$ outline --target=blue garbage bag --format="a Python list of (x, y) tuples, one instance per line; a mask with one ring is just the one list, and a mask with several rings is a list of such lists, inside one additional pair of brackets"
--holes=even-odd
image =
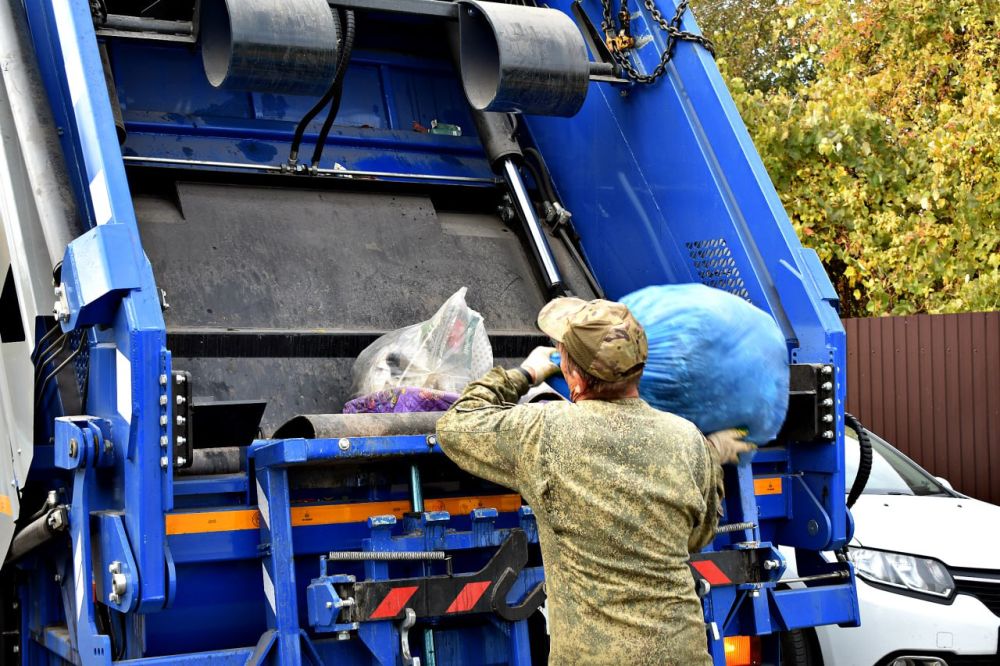
[(640, 395), (653, 407), (681, 416), (693, 422), (706, 434), (722, 429), (738, 427), (749, 430), (747, 440), (761, 445), (773, 440), (783, 424), (788, 406), (789, 382), (788, 354), (784, 336), (771, 316), (744, 300), (727, 292), (699, 284), (648, 286), (621, 299), (645, 329), (649, 344), (649, 355), (640, 386)]

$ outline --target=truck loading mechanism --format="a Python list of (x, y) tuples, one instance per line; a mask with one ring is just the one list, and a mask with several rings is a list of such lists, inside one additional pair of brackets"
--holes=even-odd
[[(562, 293), (615, 298), (650, 284), (699, 281), (738, 294), (771, 314), (785, 332), (793, 373), (791, 409), (784, 433), (750, 462), (727, 471), (725, 511), (715, 544), (692, 560), (713, 658), (722, 665), (724, 636), (758, 635), (765, 660), (777, 660), (778, 632), (827, 623), (859, 622), (852, 567), (820, 556), (848, 543), (852, 527), (844, 502), (843, 421), (845, 342), (833, 290), (815, 254), (799, 244), (710, 55), (699, 42), (693, 16), (660, 0), (674, 33), (645, 6), (632, 8), (627, 35), (603, 42), (604, 6), (596, 0), (556, 0), (546, 7), (464, 0), (163, 0), (158, 3), (0, 0), (0, 555), (0, 663), (173, 664), (213, 663), (486, 664), (544, 662), (543, 573), (533, 512), (514, 493), (461, 473), (436, 446), (433, 414), (361, 419), (339, 414), (349, 396), (352, 359), (383, 332), (423, 320), (462, 285), (486, 323), (497, 362), (513, 363), (542, 341), (533, 320), (548, 298)], [(776, 544), (795, 547), (801, 587), (777, 584), (785, 565)], [(639, 82), (662, 64), (663, 75), (649, 86)]]

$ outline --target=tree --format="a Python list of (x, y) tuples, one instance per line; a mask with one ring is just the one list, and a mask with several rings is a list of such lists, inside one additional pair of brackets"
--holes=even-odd
[[(846, 315), (1000, 310), (1000, 0), (814, 0), (790, 3), (753, 0), (760, 13), (719, 27), (733, 7), (733, 0), (701, 0), (695, 5), (705, 33), (717, 40), (720, 67), (788, 213), (803, 241), (818, 251), (838, 289)], [(768, 38), (748, 38), (755, 27)]]

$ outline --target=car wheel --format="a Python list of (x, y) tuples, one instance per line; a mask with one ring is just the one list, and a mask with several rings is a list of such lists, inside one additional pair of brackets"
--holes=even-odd
[(783, 633), (781, 637), (781, 666), (822, 666), (823, 662), (818, 646), (814, 631), (807, 629), (803, 630), (795, 630)]

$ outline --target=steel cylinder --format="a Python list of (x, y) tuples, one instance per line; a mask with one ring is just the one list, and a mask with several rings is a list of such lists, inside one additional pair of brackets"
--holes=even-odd
[(474, 108), (481, 111), (512, 112), (569, 117), (576, 114), (582, 105), (589, 85), (589, 61), (583, 37), (570, 17), (558, 10), (471, 0), (464, 0), (460, 2), (459, 21), (459, 50), (461, 77), (467, 98)]
[(201, 49), (204, 68), (210, 83), (216, 87), (263, 92), (308, 95), (320, 95), (328, 88), (334, 77), (338, 52), (339, 22), (326, 0), (202, 0), (200, 18)]

